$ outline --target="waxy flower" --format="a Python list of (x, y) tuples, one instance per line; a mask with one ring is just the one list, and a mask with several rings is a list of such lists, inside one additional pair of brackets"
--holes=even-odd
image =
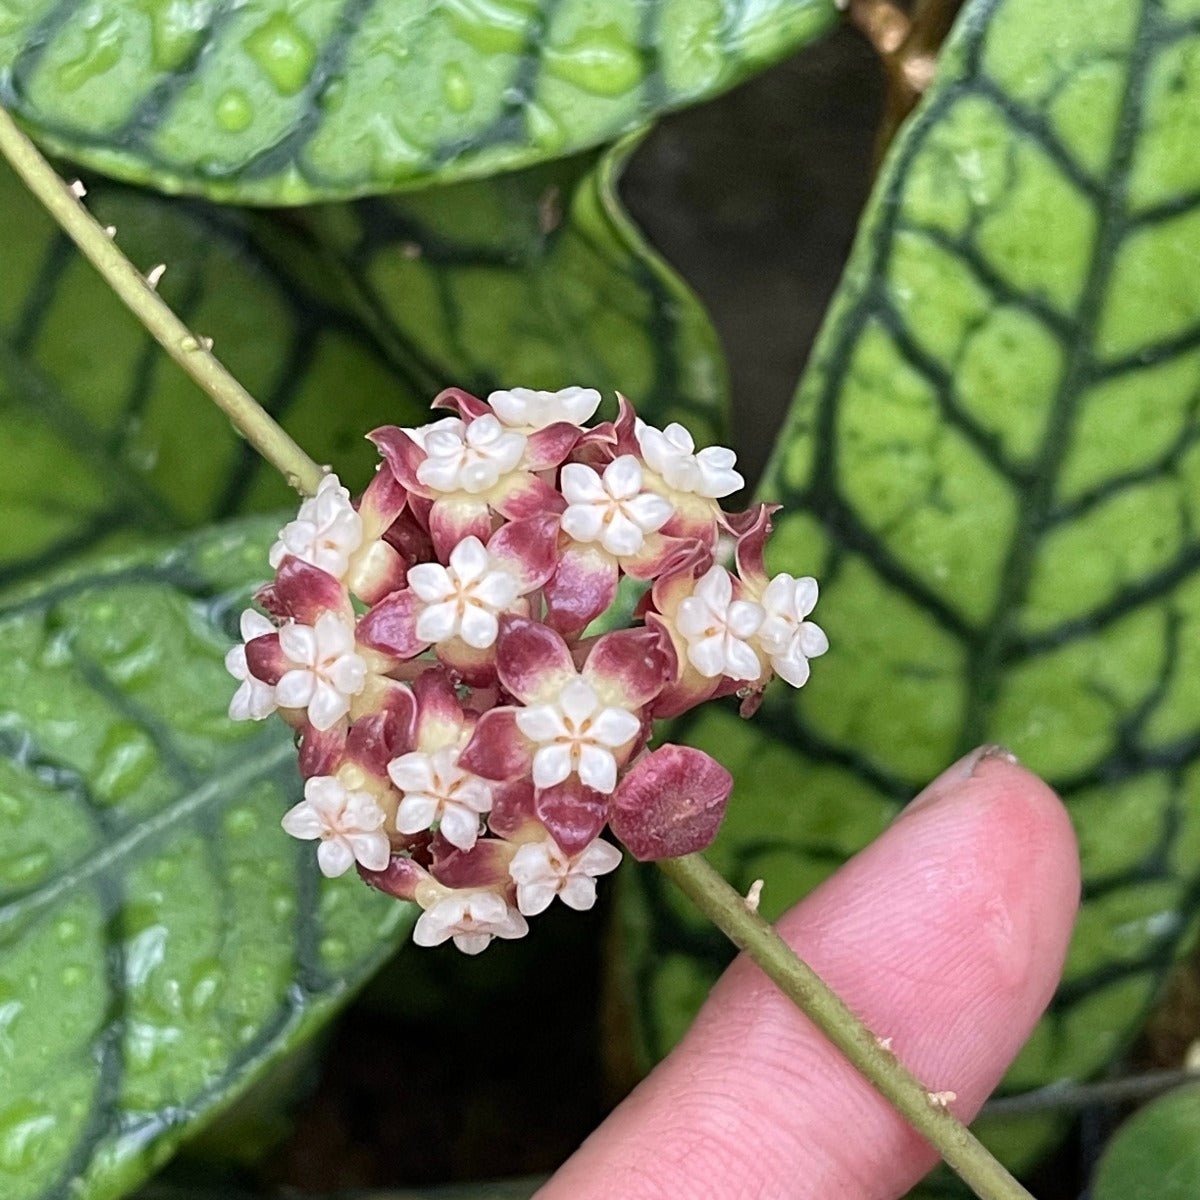
[[(276, 710), (296, 730), (305, 797), (282, 818), (287, 833), (319, 841), (318, 864), (329, 875), (355, 868), (372, 887), (420, 906), (413, 941), (478, 953), (496, 938), (519, 938), (556, 897), (579, 911), (595, 905), (598, 878), (616, 869), (622, 852), (602, 836), (607, 828), (637, 860), (650, 860), (703, 850), (717, 834), (734, 782), (720, 762), (697, 749), (652, 743), (655, 721), (736, 691), (748, 716), (775, 674), (798, 687), (829, 643), (811, 617), (818, 586), (811, 577), (766, 573), (763, 560), (773, 507), (726, 514), (717, 501), (742, 487), (733, 452), (717, 445), (698, 450), (683, 426), (651, 427), (618, 395), (616, 419), (585, 427), (601, 403), (597, 390), (575, 387), (553, 392), (519, 388), (493, 391), (485, 401), (452, 387), (433, 402), (450, 414), (415, 429), (375, 429), (382, 465), (356, 502), (331, 474), (283, 528), (268, 557), (276, 575), (254, 597), (268, 615), (249, 610), (240, 618), (243, 644), (230, 649), (225, 663), (239, 685), (229, 706), (235, 719), (261, 719)], [(628, 627), (612, 629), (618, 595), (633, 607)]]
[(268, 553), (271, 568), (279, 568), (285, 556), (290, 555), (319, 568), (337, 580), (343, 578), (349, 568), (350, 558), (361, 544), (363, 533), (361, 518), (351, 503), (349, 492), (342, 486), (336, 475), (330, 474), (323, 478), (315, 495), (303, 501), (297, 517), (280, 530), (279, 538)]
[(671, 489), (717, 500), (744, 487), (744, 478), (734, 469), (736, 454), (725, 447), (709, 447), (696, 452), (693, 437), (681, 424), (671, 423), (662, 432), (639, 420), (636, 424), (636, 436), (647, 465), (664, 479)]
[(239, 625), (244, 644), (230, 648), (224, 660), (227, 671), (240, 683), (230, 702), (228, 712), (232, 720), (262, 720), (277, 710), (277, 704), (274, 685), (257, 678), (251, 673), (247, 661), (245, 644), (256, 638), (273, 634), (276, 628), (266, 617), (252, 609), (246, 609), (241, 616)]
[(408, 584), (423, 603), (415, 623), (416, 637), (424, 642), (434, 644), (460, 637), (472, 648), (485, 649), (495, 642), (498, 631), (497, 615), (508, 609), (520, 593), (520, 579), (491, 557), (482, 543), (474, 536), (463, 539), (451, 552), (448, 565), (425, 563), (415, 565), (408, 571)]
[(761, 603), (765, 616), (757, 631), (757, 641), (769, 658), (773, 670), (792, 686), (799, 687), (806, 683), (810, 674), (809, 660), (825, 653), (829, 647), (827, 636), (819, 626), (806, 619), (815, 606), (818, 596), (818, 583), (811, 577), (797, 578), (782, 572), (772, 579), (762, 595)]
[(636, 555), (643, 549), (647, 535), (660, 529), (673, 516), (674, 508), (663, 497), (643, 489), (643, 473), (639, 461), (631, 455), (622, 455), (606, 466), (602, 475), (586, 465), (567, 463), (561, 470), (561, 491), (568, 504), (561, 517), (561, 528), (576, 542), (598, 542), (611, 554), (619, 557)]
[(737, 680), (755, 680), (762, 674), (762, 665), (750, 641), (763, 624), (765, 615), (762, 606), (752, 601), (735, 598), (733, 577), (722, 567), (714, 565), (697, 580), (690, 595), (681, 601), (676, 613), (675, 626), (685, 642), (687, 659), (700, 674), (707, 678), (725, 676)]
[(523, 916), (496, 893), (488, 891), (452, 893), (428, 908), (417, 921), (413, 934), (414, 943), (421, 946), (436, 946), (451, 938), (459, 950), (471, 955), (478, 954), (488, 946), (494, 937), (509, 939), (523, 937), (528, 931), (528, 926)]
[(488, 781), (458, 767), (458, 748), (444, 745), (432, 753), (410, 752), (389, 762), (388, 773), (392, 781), (404, 794), (397, 811), (395, 823), (399, 833), (410, 835), (422, 833), (436, 825), (444, 838), (459, 849), (469, 850), (475, 845), (479, 831), (480, 816), (490, 811), (493, 802), (492, 789)]
[(609, 843), (597, 838), (574, 857), (566, 855), (550, 837), (539, 841), (522, 845), (512, 858), (509, 869), (517, 888), (517, 907), (524, 916), (532, 916), (544, 911), (558, 895), (568, 907), (581, 911), (592, 908), (596, 899), (596, 877), (616, 869), (621, 860), (621, 852)]
[(558, 691), (549, 693), (545, 701), (515, 712), (516, 727), (536, 747), (532, 764), (532, 779), (537, 788), (550, 788), (575, 774), (584, 785), (604, 794), (612, 793), (616, 785), (617, 767), (615, 752), (630, 742), (641, 730), (641, 719), (624, 708), (603, 705), (587, 679), (576, 677), (566, 681)]
[(533, 432), (560, 422), (580, 427), (594, 415), (601, 401), (600, 393), (594, 389), (579, 387), (571, 387), (554, 392), (519, 388), (494, 391), (487, 396), (487, 403), (501, 422), (507, 427), (525, 432)]
[(410, 659), (433, 645), (440, 659), (472, 681), (489, 675), (500, 614), (507, 612), (525, 613), (530, 606), (522, 598), (542, 587), (555, 569), (557, 515), (548, 513), (506, 523), (491, 536), (486, 546), (471, 534), (453, 547), (445, 564), (436, 561), (417, 563), (408, 570), (407, 586), (382, 599), (359, 622), (358, 637), (360, 645), (400, 659)]
[(369, 869), (380, 870), (387, 866), (391, 853), (389, 838), (382, 828), (387, 816), (368, 791), (348, 789), (339, 778), (332, 776), (313, 776), (306, 781), (303, 800), (284, 815), (281, 823), (286, 832), (299, 839), (321, 839), (317, 854), (319, 867), (326, 876), (335, 877), (345, 873), (356, 861)]
[(355, 634), (353, 625), (335, 612), (321, 614), (313, 627), (292, 623), (279, 629), (279, 648), (289, 667), (276, 683), (276, 698), (280, 708), (307, 709), (308, 720), (317, 731), (328, 730), (349, 712), (352, 698), (364, 689), (367, 673), (366, 663), (355, 651)]
[(499, 479), (516, 468), (522, 457), (526, 443), (524, 435), (505, 430), (497, 417), (490, 415), (478, 418), (460, 430), (446, 427), (429, 429), (422, 438), (427, 456), (417, 469), (417, 480), (437, 492), (463, 491), (472, 494), (482, 493), (495, 486)]

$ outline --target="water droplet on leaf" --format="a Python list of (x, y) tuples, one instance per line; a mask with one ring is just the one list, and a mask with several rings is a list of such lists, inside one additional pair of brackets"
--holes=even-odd
[(249, 34), (243, 43), (248, 54), (264, 72), (281, 95), (294, 96), (302, 90), (310, 77), (316, 58), (316, 47), (304, 32), (286, 12), (276, 12)]

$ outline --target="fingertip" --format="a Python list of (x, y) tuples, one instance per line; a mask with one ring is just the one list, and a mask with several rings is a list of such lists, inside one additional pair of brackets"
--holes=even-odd
[[(1069, 818), (1054, 791), (1004, 755), (985, 754), (938, 779), (912, 810), (778, 922), (781, 933), (932, 1091), (955, 1092), (955, 1114), (969, 1119), (999, 1079), (1050, 999), (1060, 973), (1079, 896), (1078, 854)], [(621, 1193), (632, 1198), (837, 1195), (847, 1200), (901, 1194), (934, 1163), (933, 1153), (744, 956), (725, 973), (685, 1040), (547, 1188), (544, 1198), (612, 1195), (607, 1180), (640, 1178), (639, 1187)]]

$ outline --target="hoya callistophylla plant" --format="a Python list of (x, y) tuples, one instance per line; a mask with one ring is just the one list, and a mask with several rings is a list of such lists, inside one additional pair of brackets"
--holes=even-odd
[[(586, 427), (602, 400), (598, 391), (576, 387), (557, 392), (494, 391), (485, 402), (454, 389), (434, 402), (457, 413), (422, 428), (374, 431), (385, 462), (356, 507), (335, 476), (327, 475), (270, 551), (276, 579), (257, 594), (274, 623), (252, 609), (242, 615), (245, 644), (230, 651), (228, 666), (241, 683), (229, 707), (233, 718), (263, 719), (277, 709), (298, 732), (306, 796), (282, 820), (296, 837), (320, 839), (320, 868), (333, 877), (355, 865), (368, 883), (423, 907), (413, 937), (421, 945), (453, 940), (467, 954), (482, 951), (494, 937), (515, 938), (558, 896), (576, 910), (593, 906), (596, 876), (615, 870), (621, 854), (600, 836), (607, 825), (640, 861), (701, 851), (714, 839), (734, 780), (704, 752), (670, 744), (648, 750), (656, 719), (673, 717), (712, 697), (740, 692), (748, 716), (774, 674), (799, 687), (829, 643), (809, 615), (818, 597), (815, 579), (763, 573), (770, 507), (726, 515), (717, 502), (743, 487), (733, 452), (717, 446), (698, 450), (681, 424), (658, 430), (638, 420), (623, 397), (616, 421)], [(588, 629), (614, 607), (621, 577), (643, 584), (636, 626), (588, 637)], [(734, 545), (735, 575), (721, 563), (722, 538)]]
[[(114, 291), (169, 353), (176, 358), (250, 441), (313, 501), (281, 535), (271, 555), (278, 558), (280, 576), (261, 598), (293, 625), (295, 639), (268, 631), (253, 613), (246, 619), (243, 648), (233, 650), (229, 664), (242, 683), (232, 704), (240, 715), (264, 714), (281, 701), (304, 721), (301, 748), (313, 777), (323, 780), (289, 818), (295, 831), (317, 837), (327, 833), (323, 867), (332, 870), (366, 858), (388, 872), (395, 860), (379, 838), (373, 838), (388, 816), (366, 786), (366, 771), (348, 781), (317, 771), (329, 741), (346, 756), (351, 748), (351, 722), (345, 726), (345, 740), (320, 738), (353, 713), (353, 698), (366, 692), (368, 676), (375, 674), (380, 690), (396, 694), (395, 683), (357, 652), (357, 630), (351, 631), (340, 580), (289, 552), (298, 548), (351, 577), (368, 602), (399, 580), (397, 568), (404, 561), (403, 550), (382, 536), (392, 520), (402, 519), (400, 545), (412, 547), (407, 536), (426, 534), (434, 552), (408, 556), (425, 560), (410, 565), (429, 567), (408, 590), (417, 597), (394, 605), (394, 633), (407, 639), (408, 659), (418, 656), (450, 627), (465, 635), (466, 608), (489, 607), (496, 624), (496, 680), (501, 687), (511, 667), (512, 698), (524, 704), (485, 708), (462, 749), (468, 756), (486, 716), (496, 743), (504, 748), (503, 769), (479, 773), (484, 764), (461, 755), (453, 767), (501, 783), (519, 782), (528, 770), (533, 787), (533, 811), (545, 831), (540, 838), (544, 850), (549, 848), (544, 833), (567, 832), (567, 842), (577, 827), (544, 805), (539, 813), (536, 793), (578, 776), (575, 799), (617, 775), (640, 738), (627, 721), (609, 716), (606, 709), (647, 718), (646, 703), (665, 693), (686, 709), (700, 693), (707, 696), (732, 683), (736, 688), (767, 674), (764, 657), (782, 674), (800, 675), (805, 637), (811, 649), (822, 644), (810, 625), (807, 635), (801, 631), (813, 598), (799, 581), (776, 583), (776, 590), (788, 593), (775, 616), (788, 616), (776, 642), (770, 639), (766, 606), (734, 597), (732, 577), (721, 584), (719, 563), (689, 572), (667, 557), (665, 577), (688, 586), (673, 593), (673, 602), (652, 592), (644, 615), (671, 641), (675, 672), (663, 679), (663, 661), (650, 654), (660, 686), (639, 694), (630, 692), (631, 681), (651, 675), (615, 654), (607, 669), (587, 670), (603, 639), (584, 654), (582, 667), (572, 658), (560, 633), (515, 614), (501, 614), (501, 607), (536, 589), (536, 570), (519, 551), (520, 539), (504, 550), (518, 584), (514, 595), (511, 579), (500, 580), (495, 591), (476, 595), (485, 605), (467, 604), (464, 585), (481, 582), (468, 560), (453, 561), (454, 551), (474, 537), (486, 554), (495, 531), (488, 532), (493, 510), (513, 524), (530, 515), (517, 498), (547, 498), (548, 483), (522, 462), (531, 442), (548, 458), (531, 460), (547, 471), (560, 464), (586, 439), (586, 432), (569, 422), (549, 420), (547, 436), (537, 439), (538, 425), (530, 410), (565, 402), (561, 396), (509, 395), (510, 419), (528, 427), (531, 437), (505, 426), (497, 415), (462, 393), (455, 397), (460, 417), (412, 433), (379, 431), (392, 480), (385, 474), (357, 513), (364, 527), (356, 531), (337, 484), (326, 481), (322, 470), (277, 426), (211, 354), (211, 347), (191, 334), (117, 248), (106, 231), (81, 207), (80, 189), (64, 184), (6, 114), (0, 109), (0, 150), (42, 203), (110, 283)], [(727, 883), (696, 853), (660, 860), (668, 874), (727, 935), (743, 948), (913, 1126), (920, 1131), (981, 1198), (1029, 1197), (1021, 1186), (923, 1085), (903, 1067), (876, 1037)], [(569, 543), (542, 582), (554, 592), (553, 576), (569, 554), (569, 544), (596, 542), (616, 564), (591, 561), (561, 593), (575, 598), (558, 606), (557, 623), (570, 632), (592, 611), (601, 612), (611, 600), (609, 591), (626, 557), (633, 559), (631, 526), (643, 536), (659, 534), (673, 518), (660, 503), (667, 498), (653, 489), (630, 489), (625, 465), (607, 479), (612, 466), (630, 458), (646, 476), (636, 454), (616, 454), (606, 463), (604, 453), (588, 452), (575, 465), (591, 470), (595, 483), (579, 478), (559, 492), (560, 529)], [(652, 430), (639, 429), (626, 409), (610, 429), (602, 429), (598, 441), (617, 449), (631, 448), (630, 427), (643, 459), (662, 476), (669, 496), (685, 492), (683, 481), (705, 501), (708, 482), (734, 466), (726, 452), (697, 453), (684, 431), (667, 428), (657, 440)], [(495, 893), (485, 912), (459, 904), (454, 910), (437, 914), (440, 892), (424, 914), (431, 918), (421, 938), (432, 942), (463, 936), (468, 950), (482, 949), (497, 931), (489, 923), (498, 920), (510, 936), (519, 931), (520, 912), (497, 913), (504, 899)], [(630, 793), (632, 820), (613, 810), (613, 827), (649, 858), (681, 847), (670, 846), (670, 822), (659, 818), (646, 824), (640, 798)], [(417, 764), (391, 755), (393, 733), (402, 732), (386, 702), (380, 705), (361, 740), (383, 742), (360, 756), (359, 762), (385, 763), (388, 771), (399, 761), (402, 782), (415, 780)], [(741, 586), (754, 585), (761, 537), (751, 534), (756, 525), (765, 532), (767, 510), (759, 509), (755, 520), (724, 520), (739, 544)], [(533, 628), (546, 628), (555, 639), (548, 656), (515, 654), (507, 663), (500, 635), (519, 635)], [(425, 734), (428, 717), (440, 698), (441, 716), (455, 724), (450, 690), (443, 688), (424, 715), (414, 686), (411, 705), (400, 699), (401, 722), (406, 708), (410, 738)], [(421, 772), (418, 807), (437, 812), (447, 801), (433, 778), (435, 767), (450, 769), (448, 762), (434, 763), (431, 755)], [(571, 863), (564, 872), (540, 861), (530, 873), (543, 898), (567, 887)], [(492, 622), (471, 614), (471, 640), (483, 642)], [(299, 564), (294, 570), (316, 587), (291, 589), (288, 562)], [(410, 491), (426, 503), (410, 506), (424, 518), (402, 521)], [(470, 715), (455, 687), (460, 738)], [(623, 688), (620, 705), (595, 692), (611, 685)], [(472, 787), (467, 811), (479, 813), (484, 804), (480, 790)], [(417, 856), (401, 852), (402, 873), (424, 865)], [(588, 508), (598, 501), (604, 507), (599, 519), (589, 511), (567, 518), (570, 507)], [(354, 561), (358, 545), (351, 547), (355, 532), (365, 534), (366, 554)], [(723, 802), (722, 790), (714, 780), (707, 790), (715, 805)], [(472, 671), (469, 640), (462, 636), (465, 672)], [(758, 659), (758, 675), (748, 680), (751, 654)], [(692, 504), (679, 504), (686, 530)], [(746, 639), (758, 633), (760, 656)], [(420, 592), (431, 595), (437, 583), (440, 597), (428, 601)], [(444, 584), (456, 590), (456, 599), (450, 603)], [(679, 777), (663, 762), (666, 780)], [(659, 637), (658, 650), (667, 657), (666, 641)], [(616, 744), (617, 736), (628, 731), (627, 744)], [(624, 534), (605, 546), (606, 534)], [(771, 587), (763, 577), (762, 601)], [(436, 673), (427, 688), (436, 695)], [(571, 392), (571, 403), (580, 401), (580, 393)], [(397, 495), (396, 483), (404, 483), (403, 495)], [(412, 777), (403, 773), (408, 765), (415, 767)], [(709, 681), (696, 686), (695, 674)], [(428, 861), (432, 867), (434, 853), (431, 842)], [(455, 832), (467, 832), (460, 819)], [(645, 490), (651, 499), (637, 503)], [(405, 442), (419, 452), (414, 459)], [(595, 842), (579, 840), (585, 850)], [(312, 618), (312, 626), (295, 616)], [(460, 648), (448, 651), (455, 660)], [(516, 504), (510, 515), (504, 508)]]

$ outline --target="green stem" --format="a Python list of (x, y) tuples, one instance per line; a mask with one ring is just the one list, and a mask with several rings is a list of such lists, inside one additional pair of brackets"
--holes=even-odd
[[(662, 861), (659, 866), (738, 947), (744, 950), (943, 1157), (983, 1200), (1031, 1200), (1030, 1196), (986, 1150), (892, 1055), (846, 1006), (700, 855)], [(187, 328), (119, 249), (10, 117), (0, 107), (0, 152), (139, 321), (226, 415), (238, 431), (302, 493), (313, 494), (324, 473), (216, 359), (202, 340)]]
[(658, 866), (737, 947), (747, 953), (765, 973), (829, 1039), (858, 1070), (940, 1154), (949, 1166), (984, 1200), (1032, 1200), (1031, 1195), (948, 1110), (918, 1081), (818, 976), (700, 854), (692, 854), (680, 858), (659, 860)]
[(211, 353), (208, 341), (189, 330), (97, 222), (4, 109), (0, 108), (0, 152), (63, 230), (93, 264), (119, 298), (167, 352), (228, 417), (240, 434), (302, 494), (315, 492), (324, 472), (273, 419)]

